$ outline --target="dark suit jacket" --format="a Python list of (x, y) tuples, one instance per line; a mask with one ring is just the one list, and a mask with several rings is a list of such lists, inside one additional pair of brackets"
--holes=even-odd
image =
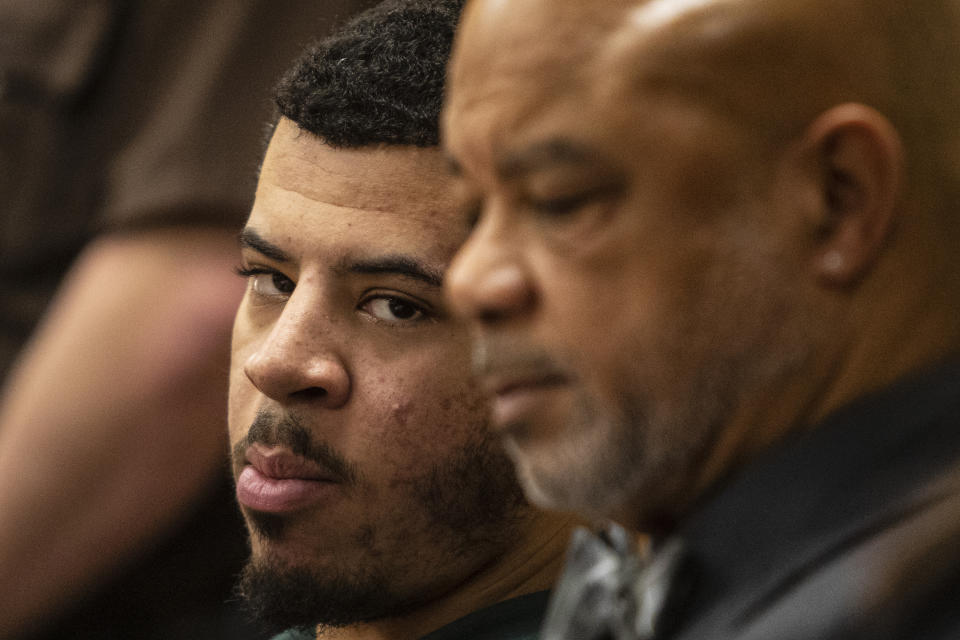
[(692, 591), (675, 614), (671, 639), (727, 638), (741, 640), (842, 639), (960, 639), (960, 361), (954, 360), (857, 402), (835, 413), (816, 429), (791, 438), (729, 480), (678, 531), (691, 553)]

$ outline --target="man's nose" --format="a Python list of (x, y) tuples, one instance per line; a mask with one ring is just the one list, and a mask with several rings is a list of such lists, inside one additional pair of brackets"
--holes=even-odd
[(512, 228), (504, 223), (499, 216), (483, 216), (455, 257), (445, 277), (448, 298), (455, 312), (473, 321), (488, 324), (504, 321), (530, 310), (535, 301), (535, 290), (523, 251), (522, 243)]
[(329, 408), (338, 408), (346, 403), (351, 393), (350, 375), (340, 354), (345, 345), (336, 343), (334, 327), (325, 314), (314, 309), (297, 308), (292, 297), (267, 337), (245, 362), (244, 372), (253, 385), (268, 397), (281, 403), (309, 402)]

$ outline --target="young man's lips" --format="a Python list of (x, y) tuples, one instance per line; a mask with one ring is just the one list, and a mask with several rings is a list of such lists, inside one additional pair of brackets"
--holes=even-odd
[(270, 513), (287, 513), (300, 510), (330, 498), (340, 485), (331, 481), (296, 478), (273, 478), (265, 475), (252, 466), (246, 466), (239, 475), (236, 489), (237, 499), (240, 504), (255, 511)]
[(255, 444), (247, 450), (246, 458), (249, 464), (244, 466), (237, 478), (236, 491), (238, 502), (249, 509), (269, 513), (288, 513), (302, 509), (331, 498), (341, 487), (341, 479), (329, 470), (315, 463), (293, 454), (286, 450)]

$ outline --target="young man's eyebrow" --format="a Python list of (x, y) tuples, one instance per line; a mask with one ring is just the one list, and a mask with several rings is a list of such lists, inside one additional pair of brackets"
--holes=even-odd
[(264, 239), (254, 228), (246, 227), (241, 232), (239, 236), (239, 243), (242, 248), (248, 248), (256, 251), (273, 260), (280, 262), (291, 262), (291, 257), (280, 248)]
[(343, 260), (336, 270), (343, 273), (364, 274), (391, 274), (407, 277), (420, 281), (437, 288), (442, 287), (443, 279), (443, 272), (408, 256), (392, 254), (373, 258), (354, 258)]

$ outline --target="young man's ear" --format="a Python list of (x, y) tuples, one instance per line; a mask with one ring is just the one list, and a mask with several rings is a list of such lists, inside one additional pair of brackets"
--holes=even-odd
[(871, 268), (892, 229), (903, 176), (904, 158), (900, 137), (890, 122), (880, 113), (868, 106), (850, 103), (834, 107), (821, 114), (807, 129), (802, 143), (819, 165), (822, 219), (818, 221), (818, 246), (813, 256), (813, 267), (818, 278), (827, 285), (845, 287), (853, 284)]

